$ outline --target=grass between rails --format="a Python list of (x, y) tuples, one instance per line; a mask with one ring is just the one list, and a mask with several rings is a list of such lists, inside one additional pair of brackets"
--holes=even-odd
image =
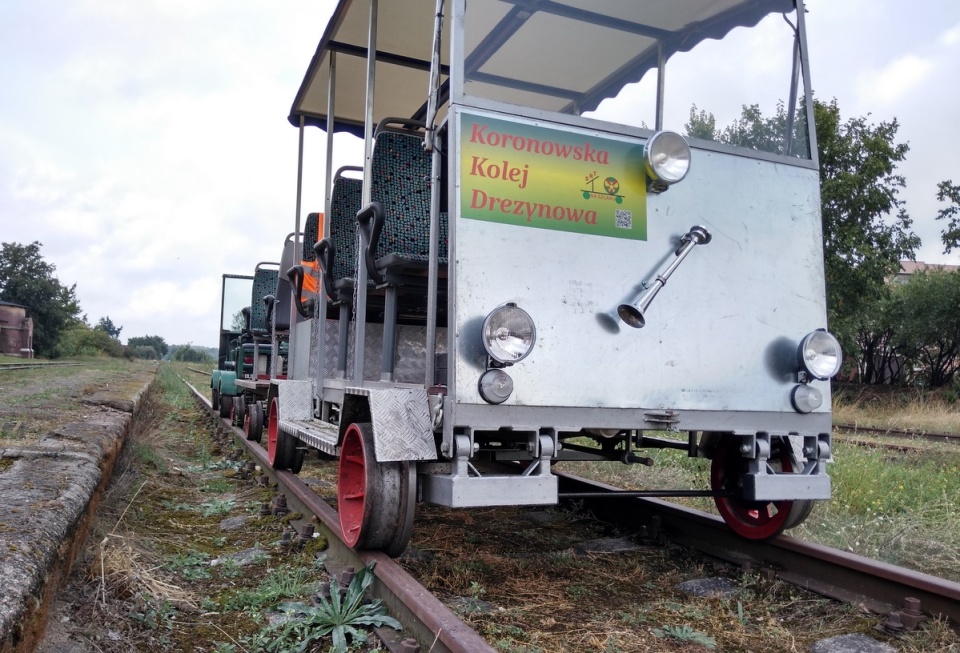
[[(782, 582), (755, 575), (743, 575), (735, 568), (669, 545), (642, 545), (623, 552), (583, 552), (582, 543), (625, 536), (587, 517), (552, 508), (546, 511), (526, 508), (453, 510), (431, 506), (420, 506), (410, 553), (400, 560), (423, 584), (445, 601), (499, 650), (508, 653), (547, 653), (558, 651), (601, 653), (652, 651), (806, 651), (818, 639), (858, 632), (880, 637), (872, 628), (882, 619), (862, 613), (856, 606), (842, 605)], [(899, 651), (954, 651), (960, 640), (944, 623), (938, 622), (891, 644)], [(731, 595), (697, 598), (678, 587), (681, 582), (720, 576), (732, 583)]]
[[(326, 541), (320, 536), (298, 549), (279, 546), (280, 532), (298, 516), (260, 516), (260, 506), (273, 498), (275, 491), (239, 474), (243, 462), (230, 437), (212, 438), (212, 421), (198, 409), (171, 365), (163, 365), (132, 429), (111, 485), (102, 502), (87, 547), (74, 568), (74, 578), (60, 598), (69, 617), (69, 637), (104, 653), (188, 651), (223, 653), (302, 650), (309, 652), (329, 651), (332, 639), (305, 628), (293, 629), (277, 609), (285, 601), (299, 601), (317, 629), (332, 619), (330, 613), (308, 606), (328, 575), (323, 566)], [(351, 642), (352, 651), (378, 651), (376, 643), (361, 628)], [(242, 522), (237, 530), (224, 529), (223, 519), (230, 517)], [(316, 637), (309, 647), (298, 648), (305, 637)]]

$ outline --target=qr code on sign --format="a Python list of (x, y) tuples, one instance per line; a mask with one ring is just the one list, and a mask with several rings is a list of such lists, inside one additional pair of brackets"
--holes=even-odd
[(630, 210), (622, 209), (617, 209), (615, 217), (616, 227), (627, 229), (632, 229), (632, 213)]

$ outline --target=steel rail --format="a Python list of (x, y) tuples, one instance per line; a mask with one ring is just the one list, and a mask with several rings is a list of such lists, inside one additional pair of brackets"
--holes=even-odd
[[(908, 597), (919, 599), (924, 612), (946, 616), (956, 624), (960, 623), (960, 583), (951, 581), (783, 535), (764, 541), (746, 540), (734, 534), (719, 517), (656, 499), (615, 499), (594, 498), (583, 500), (586, 508), (598, 518), (631, 529), (650, 528), (655, 517), (669, 540), (746, 568), (772, 570), (779, 578), (831, 598), (862, 605), (875, 612), (882, 614), (901, 609)], [(560, 480), (561, 492), (616, 492), (618, 488), (555, 471)], [(636, 509), (629, 509), (628, 501), (637, 501)]]
[(945, 441), (960, 444), (960, 434), (954, 433), (946, 433), (930, 432), (919, 429), (904, 429), (888, 428), (868, 427), (851, 424), (834, 424), (834, 429), (845, 431), (869, 433), (892, 436), (914, 438), (920, 438), (935, 441)]
[[(258, 443), (246, 440), (243, 430), (231, 425), (228, 420), (221, 419), (204, 394), (182, 377), (182, 381), (190, 388), (203, 408), (234, 436), (266, 474), (282, 489), (290, 509), (305, 515), (316, 515), (321, 531), (329, 540), (328, 559), (341, 569), (352, 567), (356, 569), (375, 563), (374, 573), (377, 579), (372, 588), (373, 592), (416, 639), (423, 650), (433, 653), (496, 653), (493, 647), (391, 558), (380, 552), (353, 550), (343, 543), (337, 512), (293, 473), (270, 469), (266, 450)], [(396, 644), (385, 640), (385, 644), (393, 651)]]

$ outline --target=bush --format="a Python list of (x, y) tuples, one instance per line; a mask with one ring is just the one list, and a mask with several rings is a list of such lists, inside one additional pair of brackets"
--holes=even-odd
[(211, 357), (205, 352), (194, 349), (188, 344), (176, 350), (172, 357), (176, 361), (195, 363), (211, 363), (212, 361)]
[(79, 324), (69, 328), (63, 332), (57, 345), (57, 353), (62, 356), (72, 357), (106, 355), (111, 357), (120, 358), (124, 356), (124, 348), (119, 342), (104, 331), (99, 329), (92, 329), (85, 324)]
[(158, 352), (151, 346), (136, 346), (132, 347), (127, 347), (134, 358), (149, 360), (158, 360), (159, 358)]

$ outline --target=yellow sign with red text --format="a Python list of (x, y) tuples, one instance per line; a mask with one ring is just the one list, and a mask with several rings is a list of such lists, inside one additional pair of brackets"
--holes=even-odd
[(460, 128), (460, 214), (465, 218), (531, 227), (646, 241), (646, 181), (643, 173), (643, 144), (535, 125), (463, 113)]

